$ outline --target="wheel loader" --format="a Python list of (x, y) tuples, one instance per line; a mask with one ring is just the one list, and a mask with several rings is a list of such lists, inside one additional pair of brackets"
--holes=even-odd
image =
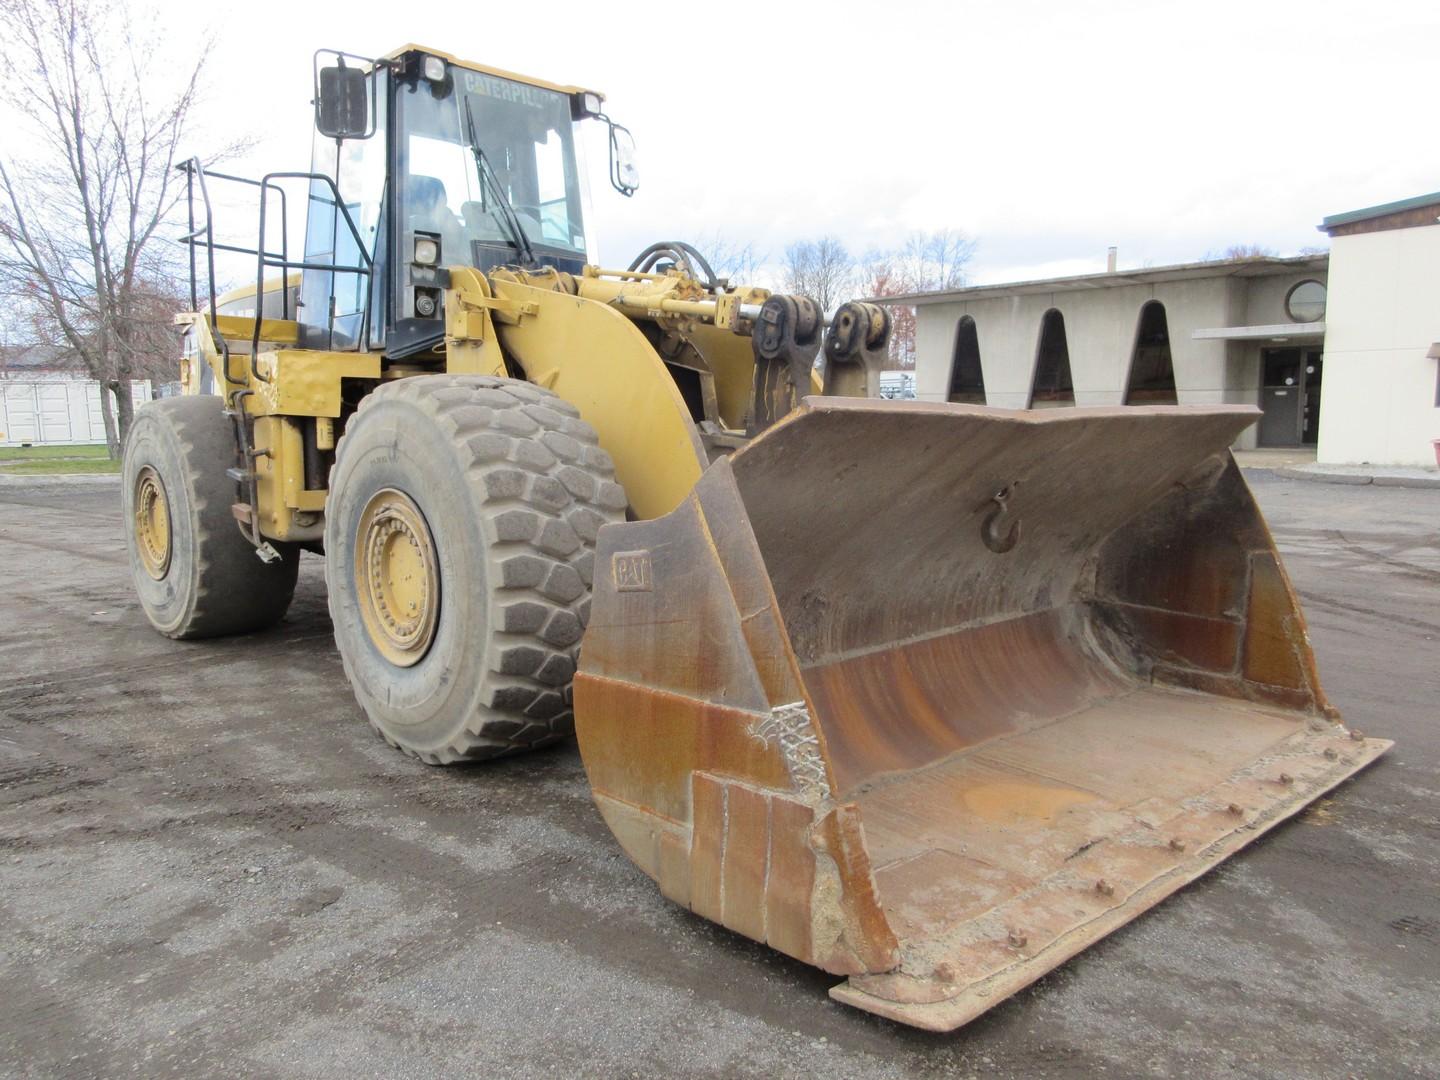
[[(1153, 406), (1026, 411), (878, 399), (890, 323), (883, 308), (857, 301), (823, 313), (813, 300), (728, 282), (689, 244), (659, 242), (620, 271), (590, 261), (579, 127), (606, 125), (611, 184), (627, 196), (638, 184), (629, 132), (605, 116), (602, 96), (408, 46), (379, 59), (322, 51), (314, 64), (316, 135), (311, 170), (247, 179), (187, 165), (192, 312), (183, 315), (182, 394), (142, 408), (125, 445), (123, 492), (134, 581), (144, 610), (161, 634), (192, 639), (261, 630), (287, 611), (302, 550), (323, 555), (335, 643), (361, 710), (388, 743), (432, 765), (510, 754), (575, 735), (599, 811), (622, 847), (673, 902), (843, 979), (832, 997), (921, 1029), (954, 1030), (1149, 908), (1376, 759), (1390, 744), (1346, 730), (1321, 688), (1296, 595), (1229, 447), (1259, 413), (1239, 406)], [(255, 247), (222, 240), (213, 223), (220, 184), (243, 185), (259, 205)], [(255, 258), (255, 286), (216, 296), (216, 252)], [(304, 251), (290, 252), (287, 193), (304, 188)]]

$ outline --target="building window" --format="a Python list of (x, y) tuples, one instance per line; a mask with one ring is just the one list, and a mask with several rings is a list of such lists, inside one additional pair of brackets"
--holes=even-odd
[(986, 395), (975, 320), (968, 314), (961, 318), (957, 327), (948, 398), (949, 402), (986, 405)]
[(1287, 295), (1284, 309), (1291, 320), (1298, 323), (1308, 323), (1321, 321), (1325, 314), (1327, 290), (1324, 284), (1315, 280), (1305, 280), (1292, 287)]
[(1125, 405), (1178, 404), (1166, 314), (1163, 304), (1157, 301), (1150, 301), (1141, 307), (1124, 399)]
[(1074, 405), (1075, 399), (1063, 315), (1053, 307), (1045, 313), (1042, 319), (1030, 404), (1030, 408), (1045, 408)]

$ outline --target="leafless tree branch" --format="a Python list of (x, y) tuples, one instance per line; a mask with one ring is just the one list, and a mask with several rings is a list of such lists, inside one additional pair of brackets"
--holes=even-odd
[(175, 51), (161, 48), (157, 25), (142, 26), (123, 2), (106, 4), (101, 0), (0, 0), (0, 13), (9, 32), (0, 41), (0, 59), (10, 76), (0, 86), (0, 102), (27, 130), (0, 149), (0, 292), (23, 307), (23, 320), (43, 343), (63, 346), (103, 388), (102, 401), (114, 453), (128, 429), (131, 411), (130, 379), (172, 370), (174, 343), (170, 322), (183, 293), (166, 253), (155, 243), (158, 230), (171, 219), (180, 191), (174, 170), (200, 90), (201, 60), (175, 74), (155, 60), (173, 58)]

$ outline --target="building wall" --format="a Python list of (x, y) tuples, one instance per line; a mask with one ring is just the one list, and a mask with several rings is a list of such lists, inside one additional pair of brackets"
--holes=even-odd
[[(1289, 323), (1283, 303), (1291, 287), (1306, 279), (1326, 280), (1324, 270), (1246, 277), (1229, 275), (1035, 294), (983, 296), (917, 307), (917, 395), (920, 400), (946, 401), (959, 319), (968, 314), (975, 320), (988, 405), (1026, 409), (1033, 379), (1042, 316), (1053, 306), (1063, 314), (1077, 405), (1122, 405), (1142, 306), (1153, 299), (1165, 307), (1179, 404), (1259, 403), (1260, 343), (1193, 339), (1195, 329)], [(1236, 445), (1254, 446), (1255, 428), (1248, 430)]]
[[(105, 435), (98, 382), (67, 374), (27, 374), (22, 377), (0, 377), (0, 445), (105, 443)], [(132, 381), (132, 400), (137, 408), (152, 397), (148, 380)]]
[(1327, 463), (1357, 463), (1434, 466), (1435, 460), (1430, 440), (1440, 438), (1440, 409), (1436, 409), (1437, 361), (1425, 357), (1432, 343), (1440, 340), (1440, 223), (1426, 226), (1333, 236), (1326, 320), (1324, 395), (1320, 419), (1318, 460)]

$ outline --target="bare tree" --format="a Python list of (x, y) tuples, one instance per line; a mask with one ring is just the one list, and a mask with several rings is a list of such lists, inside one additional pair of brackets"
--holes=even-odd
[(1203, 261), (1248, 261), (1276, 257), (1278, 253), (1273, 249), (1258, 244), (1244, 243), (1242, 244), (1232, 244), (1219, 253), (1207, 252)]
[(912, 233), (896, 255), (900, 277), (904, 279), (906, 292), (922, 292), (959, 288), (965, 284), (965, 268), (973, 254), (975, 242), (964, 233), (947, 228), (935, 231)]
[(825, 237), (815, 241), (801, 241), (787, 247), (783, 269), (785, 290), (790, 293), (806, 295), (818, 302), (824, 311), (831, 311), (847, 299), (855, 284), (856, 261), (842, 243), (834, 237)]
[[(948, 228), (927, 233), (915, 232), (895, 251), (871, 251), (862, 261), (861, 291), (867, 296), (879, 298), (959, 288), (966, 283), (965, 269), (974, 252), (976, 242), (965, 233)], [(913, 369), (915, 362), (916, 313), (913, 304), (887, 304), (892, 320), (889, 361), (892, 368)]]
[(694, 244), (707, 259), (718, 277), (729, 280), (732, 284), (763, 287), (768, 252), (758, 252), (753, 242), (740, 241), (717, 230), (699, 238)]
[[(7, 76), (0, 88), (0, 104), (22, 120), (25, 136), (12, 132), (0, 154), (0, 291), (24, 307), (40, 340), (63, 346), (102, 387), (102, 409), (112, 456), (117, 454), (129, 427), (132, 411), (130, 384), (160, 344), (174, 308), (166, 300), (177, 291), (156, 235), (179, 194), (175, 166), (196, 96), (204, 49), (192, 63), (175, 67), (176, 49), (164, 45), (158, 31), (144, 32), (123, 4), (91, 0), (0, 0), (6, 30), (0, 49)], [(173, 355), (176, 345), (172, 334), (165, 351)]]

